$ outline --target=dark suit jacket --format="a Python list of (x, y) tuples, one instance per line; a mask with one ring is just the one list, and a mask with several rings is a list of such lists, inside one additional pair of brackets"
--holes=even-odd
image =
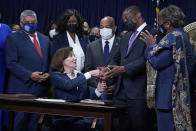
[[(122, 37), (119, 44), (119, 48), (110, 64), (113, 65), (117, 65), (124, 66), (126, 71), (125, 73), (118, 77), (118, 78), (114, 94), (114, 96), (121, 97), (127, 99), (145, 99), (146, 97), (146, 67), (145, 65), (146, 61), (144, 53), (146, 48), (146, 44), (141, 40), (140, 39), (140, 33), (137, 37), (133, 43), (127, 55), (128, 44), (132, 33), (133, 32), (128, 32)], [(150, 28), (146, 26), (142, 31), (148, 30), (152, 33)], [(124, 90), (124, 93), (118, 93), (122, 90)]]
[(51, 82), (53, 85), (55, 90), (56, 96), (57, 98), (69, 100), (74, 100), (87, 98), (88, 94), (87, 93), (87, 81), (84, 75), (80, 74), (78, 74), (78, 76), (76, 78), (72, 79), (69, 78), (66, 73), (54, 72), (52, 72), (51, 75)]
[(40, 46), (42, 51), (43, 59), (41, 59), (34, 45), (28, 35), (26, 34), (22, 31), (18, 31), (18, 32), (8, 35), (6, 42), (6, 65), (9, 72), (8, 81), (7, 93), (21, 93), (32, 94), (36, 96), (40, 96), (44, 93), (46, 92), (46, 88), (45, 83), (37, 83), (31, 80), (30, 77), (31, 73), (37, 71), (44, 72), (48, 72), (49, 70), (50, 42), (48, 37), (38, 32), (37, 33), (39, 41)]
[[(104, 67), (108, 65), (108, 63), (110, 63), (114, 55), (118, 48), (119, 44), (119, 38), (117, 37), (115, 37), (114, 42), (112, 48), (110, 52), (109, 58), (107, 62), (105, 62), (104, 57), (102, 45), (102, 39), (97, 39), (99, 40), (94, 41), (87, 46), (86, 50), (85, 67), (85, 72), (86, 72), (96, 69), (98, 67)], [(97, 80), (96, 82), (95, 78), (92, 78), (89, 82), (90, 85), (96, 87), (97, 85)]]
[(87, 46), (86, 51), (85, 66), (85, 70), (86, 72), (89, 71), (96, 69), (98, 67), (104, 67), (108, 65), (113, 57), (119, 45), (119, 38), (117, 37), (115, 37), (114, 41), (110, 54), (109, 58), (107, 62), (105, 62), (104, 57), (102, 45), (102, 39), (97, 39), (99, 40), (94, 41)]
[[(67, 37), (67, 33), (65, 32), (61, 34), (59, 34), (54, 36), (53, 41), (51, 48), (51, 56), (53, 56), (56, 51), (61, 48), (68, 47), (69, 47), (69, 42)], [(79, 37), (80, 44), (85, 54), (87, 43), (88, 45), (88, 37), (83, 35), (82, 37), (77, 36)]]
[[(73, 100), (79, 100), (88, 98), (93, 99), (98, 99), (98, 98), (95, 93), (95, 89), (87, 86), (87, 81), (84, 75), (79, 73), (76, 78), (72, 79), (69, 78), (66, 73), (54, 72), (52, 72), (51, 75), (51, 83), (53, 84), (55, 91), (56, 97), (60, 99)], [(105, 99), (104, 97), (105, 93), (102, 98), (101, 96), (101, 99)]]

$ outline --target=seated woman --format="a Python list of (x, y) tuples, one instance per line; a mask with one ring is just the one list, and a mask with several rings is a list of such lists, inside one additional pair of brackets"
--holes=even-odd
[[(92, 77), (90, 76), (98, 77), (100, 73), (98, 69), (90, 71), (84, 74), (81, 73), (75, 70), (76, 68), (76, 58), (73, 52), (73, 51), (72, 47), (67, 47), (57, 50), (53, 57), (51, 65), (51, 81), (54, 87), (56, 95), (56, 97), (60, 99), (64, 99), (70, 101), (77, 101), (83, 99), (89, 98), (93, 99), (97, 97), (97, 98), (101, 96), (103, 91), (105, 91), (106, 84), (104, 83), (99, 83), (97, 88), (89, 88), (87, 85), (87, 80)], [(65, 128), (65, 123), (70, 126), (71, 125), (77, 123), (77, 126), (74, 126), (75, 129), (78, 125), (80, 126), (86, 124), (82, 124), (87, 120), (85, 119), (69, 117), (55, 117), (61, 119), (56, 119), (54, 125), (53, 130), (65, 130), (62, 128)], [(86, 127), (79, 127), (81, 131), (82, 129), (86, 130)], [(71, 128), (71, 130), (74, 130), (72, 126), (67, 128)]]

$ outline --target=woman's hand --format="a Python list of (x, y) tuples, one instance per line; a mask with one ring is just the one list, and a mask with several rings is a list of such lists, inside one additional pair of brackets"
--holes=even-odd
[(90, 76), (99, 77), (100, 75), (100, 70), (98, 69), (94, 70), (88, 72), (92, 75)]
[(145, 32), (141, 32), (141, 34), (139, 35), (141, 35), (140, 39), (144, 41), (146, 44), (148, 46), (152, 44), (155, 44), (156, 43), (156, 39), (157, 35), (154, 36), (151, 34), (146, 30)]

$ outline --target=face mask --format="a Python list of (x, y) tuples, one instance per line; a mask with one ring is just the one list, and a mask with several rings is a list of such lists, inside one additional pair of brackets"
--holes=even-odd
[(12, 33), (15, 33), (17, 31), (12, 31)]
[(71, 33), (75, 33), (77, 31), (78, 25), (79, 24), (71, 24), (67, 25), (67, 30)]
[(56, 30), (54, 29), (53, 29), (49, 31), (49, 35), (52, 39), (53, 37), (53, 36), (57, 34)]
[(98, 39), (99, 39), (99, 37), (95, 35), (90, 35), (89, 38), (90, 42), (92, 42)]
[(23, 30), (24, 30), (29, 33), (32, 34), (37, 30), (37, 24), (23, 24), (23, 28), (22, 26)]
[(164, 34), (166, 34), (167, 30), (162, 23), (160, 26), (159, 24), (159, 31)]
[(108, 39), (112, 38), (113, 34), (112, 33), (112, 29), (110, 28), (102, 28), (104, 29), (100, 29), (100, 34), (102, 38), (102, 39), (106, 40), (110, 40)]
[(125, 29), (125, 30), (130, 31), (136, 32), (134, 31), (136, 31), (137, 23), (135, 23), (131, 20), (133, 19), (129, 19), (128, 21), (124, 23)]

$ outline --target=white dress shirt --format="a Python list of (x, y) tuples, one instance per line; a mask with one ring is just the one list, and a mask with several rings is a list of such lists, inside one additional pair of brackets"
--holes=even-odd
[[(147, 26), (146, 22), (145, 21), (142, 25), (137, 28), (137, 32), (138, 31), (135, 38), (136, 40), (137, 37), (143, 29)], [(130, 38), (131, 39), (133, 34), (132, 34)]]
[(113, 37), (111, 39), (107, 40), (102, 39), (102, 48), (104, 52), (104, 47), (106, 43), (104, 42), (108, 41), (109, 42), (108, 46), (109, 44), (109, 53), (111, 50), (114, 42), (115, 36), (114, 34)]
[[(75, 70), (74, 71), (74, 75), (76, 76), (72, 77), (70, 73), (64, 72), (65, 73), (66, 73), (69, 78), (72, 79), (76, 78), (78, 73), (81, 73), (79, 71)], [(84, 75), (87, 80), (91, 78), (91, 74), (88, 72), (87, 71)], [(102, 93), (100, 93), (96, 88), (95, 90), (95, 95), (96, 93), (97, 97), (100, 97)], [(77, 88), (78, 90), (78, 87)]]
[[(35, 32), (36, 39), (38, 42), (38, 43), (40, 47), (40, 43), (37, 35), (37, 32)], [(32, 42), (33, 44), (34, 42), (33, 41), (33, 37), (32, 37), (29, 35), (28, 35)]]
[(76, 69), (81, 72), (84, 67), (85, 56), (82, 48), (80, 44), (80, 42), (77, 35), (75, 33), (75, 44), (69, 33), (67, 31), (67, 36), (69, 44), (69, 46), (73, 48), (73, 51), (77, 59), (77, 65)]

